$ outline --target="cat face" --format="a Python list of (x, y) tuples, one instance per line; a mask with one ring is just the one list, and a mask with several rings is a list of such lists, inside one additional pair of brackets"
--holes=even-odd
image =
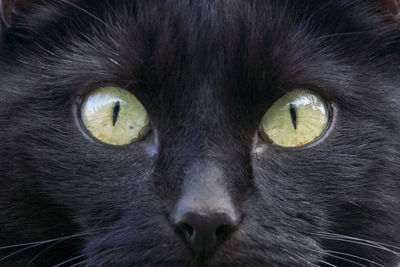
[(379, 10), (378, 1), (190, 1), (60, 1), (21, 1), (10, 15), (3, 6), (3, 28), (0, 58), (0, 138), (0, 264), (49, 266), (57, 264), (91, 266), (336, 266), (372, 265), (395, 266), (400, 260), (400, 181), (398, 177), (400, 171), (399, 60), (400, 31), (392, 17)]

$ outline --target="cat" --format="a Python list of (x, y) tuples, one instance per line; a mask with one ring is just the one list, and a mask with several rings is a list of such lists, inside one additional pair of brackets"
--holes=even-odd
[(400, 32), (396, 0), (157, 0), (1, 0), (0, 93), (0, 266), (398, 266), (400, 258)]

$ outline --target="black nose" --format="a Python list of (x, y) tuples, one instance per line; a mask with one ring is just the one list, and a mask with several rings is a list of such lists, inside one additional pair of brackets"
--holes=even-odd
[(233, 237), (235, 228), (239, 227), (241, 214), (237, 202), (232, 199), (231, 192), (227, 189), (231, 187), (229, 183), (231, 176), (228, 177), (223, 169), (213, 161), (208, 161), (200, 160), (193, 163), (193, 165), (185, 170), (184, 182), (181, 188), (181, 194), (172, 211), (169, 218), (176, 231), (186, 242), (192, 250), (195, 257), (201, 261), (209, 259), (218, 246), (224, 242), (228, 242), (227, 237)]
[(177, 231), (188, 243), (193, 250), (198, 254), (209, 254), (220, 244), (225, 240), (238, 224), (238, 220), (234, 213), (227, 211), (199, 212), (192, 210), (191, 210), (180, 213), (178, 212), (175, 217), (175, 226)]

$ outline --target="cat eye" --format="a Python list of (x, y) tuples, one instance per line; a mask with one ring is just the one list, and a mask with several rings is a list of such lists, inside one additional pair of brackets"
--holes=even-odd
[(95, 138), (107, 144), (120, 146), (129, 144), (144, 138), (150, 129), (148, 114), (141, 102), (132, 94), (126, 90), (118, 87), (110, 86), (106, 86), (97, 89), (88, 94), (83, 101), (81, 108), (81, 120), (87, 131)]
[(305, 89), (295, 89), (277, 100), (264, 115), (260, 127), (260, 132), (263, 139), (279, 146), (286, 147), (298, 147), (309, 143), (315, 140), (323, 134), (327, 127), (329, 119), (329, 108), (323, 97), (315, 92)]

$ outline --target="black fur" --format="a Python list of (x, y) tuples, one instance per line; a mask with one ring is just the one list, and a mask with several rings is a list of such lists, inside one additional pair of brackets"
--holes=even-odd
[[(400, 27), (391, 17), (380, 10), (378, 1), (352, 0), (223, 0), (164, 1), (158, 0), (79, 0), (73, 1), (36, 1), (26, 10), (17, 15), (11, 28), (3, 28), (0, 61), (0, 266), (50, 266), (66, 261), (65, 267), (81, 262), (82, 266), (316, 266), (358, 266), (396, 266), (400, 260)], [(210, 164), (221, 169), (221, 185), (229, 194), (242, 219), (236, 230), (207, 258), (196, 257), (171, 226), (169, 216), (186, 189), (182, 185), (206, 171)], [(153, 130), (145, 140), (125, 147), (114, 147), (101, 144), (85, 136), (77, 122), (77, 112), (81, 97), (87, 90), (102, 84), (115, 84), (132, 91), (143, 103), (150, 115)], [(271, 104), (284, 93), (299, 87), (315, 90), (325, 97), (332, 107), (332, 122), (327, 133), (316, 143), (298, 149), (285, 149), (261, 142), (256, 134), (261, 118)]]

